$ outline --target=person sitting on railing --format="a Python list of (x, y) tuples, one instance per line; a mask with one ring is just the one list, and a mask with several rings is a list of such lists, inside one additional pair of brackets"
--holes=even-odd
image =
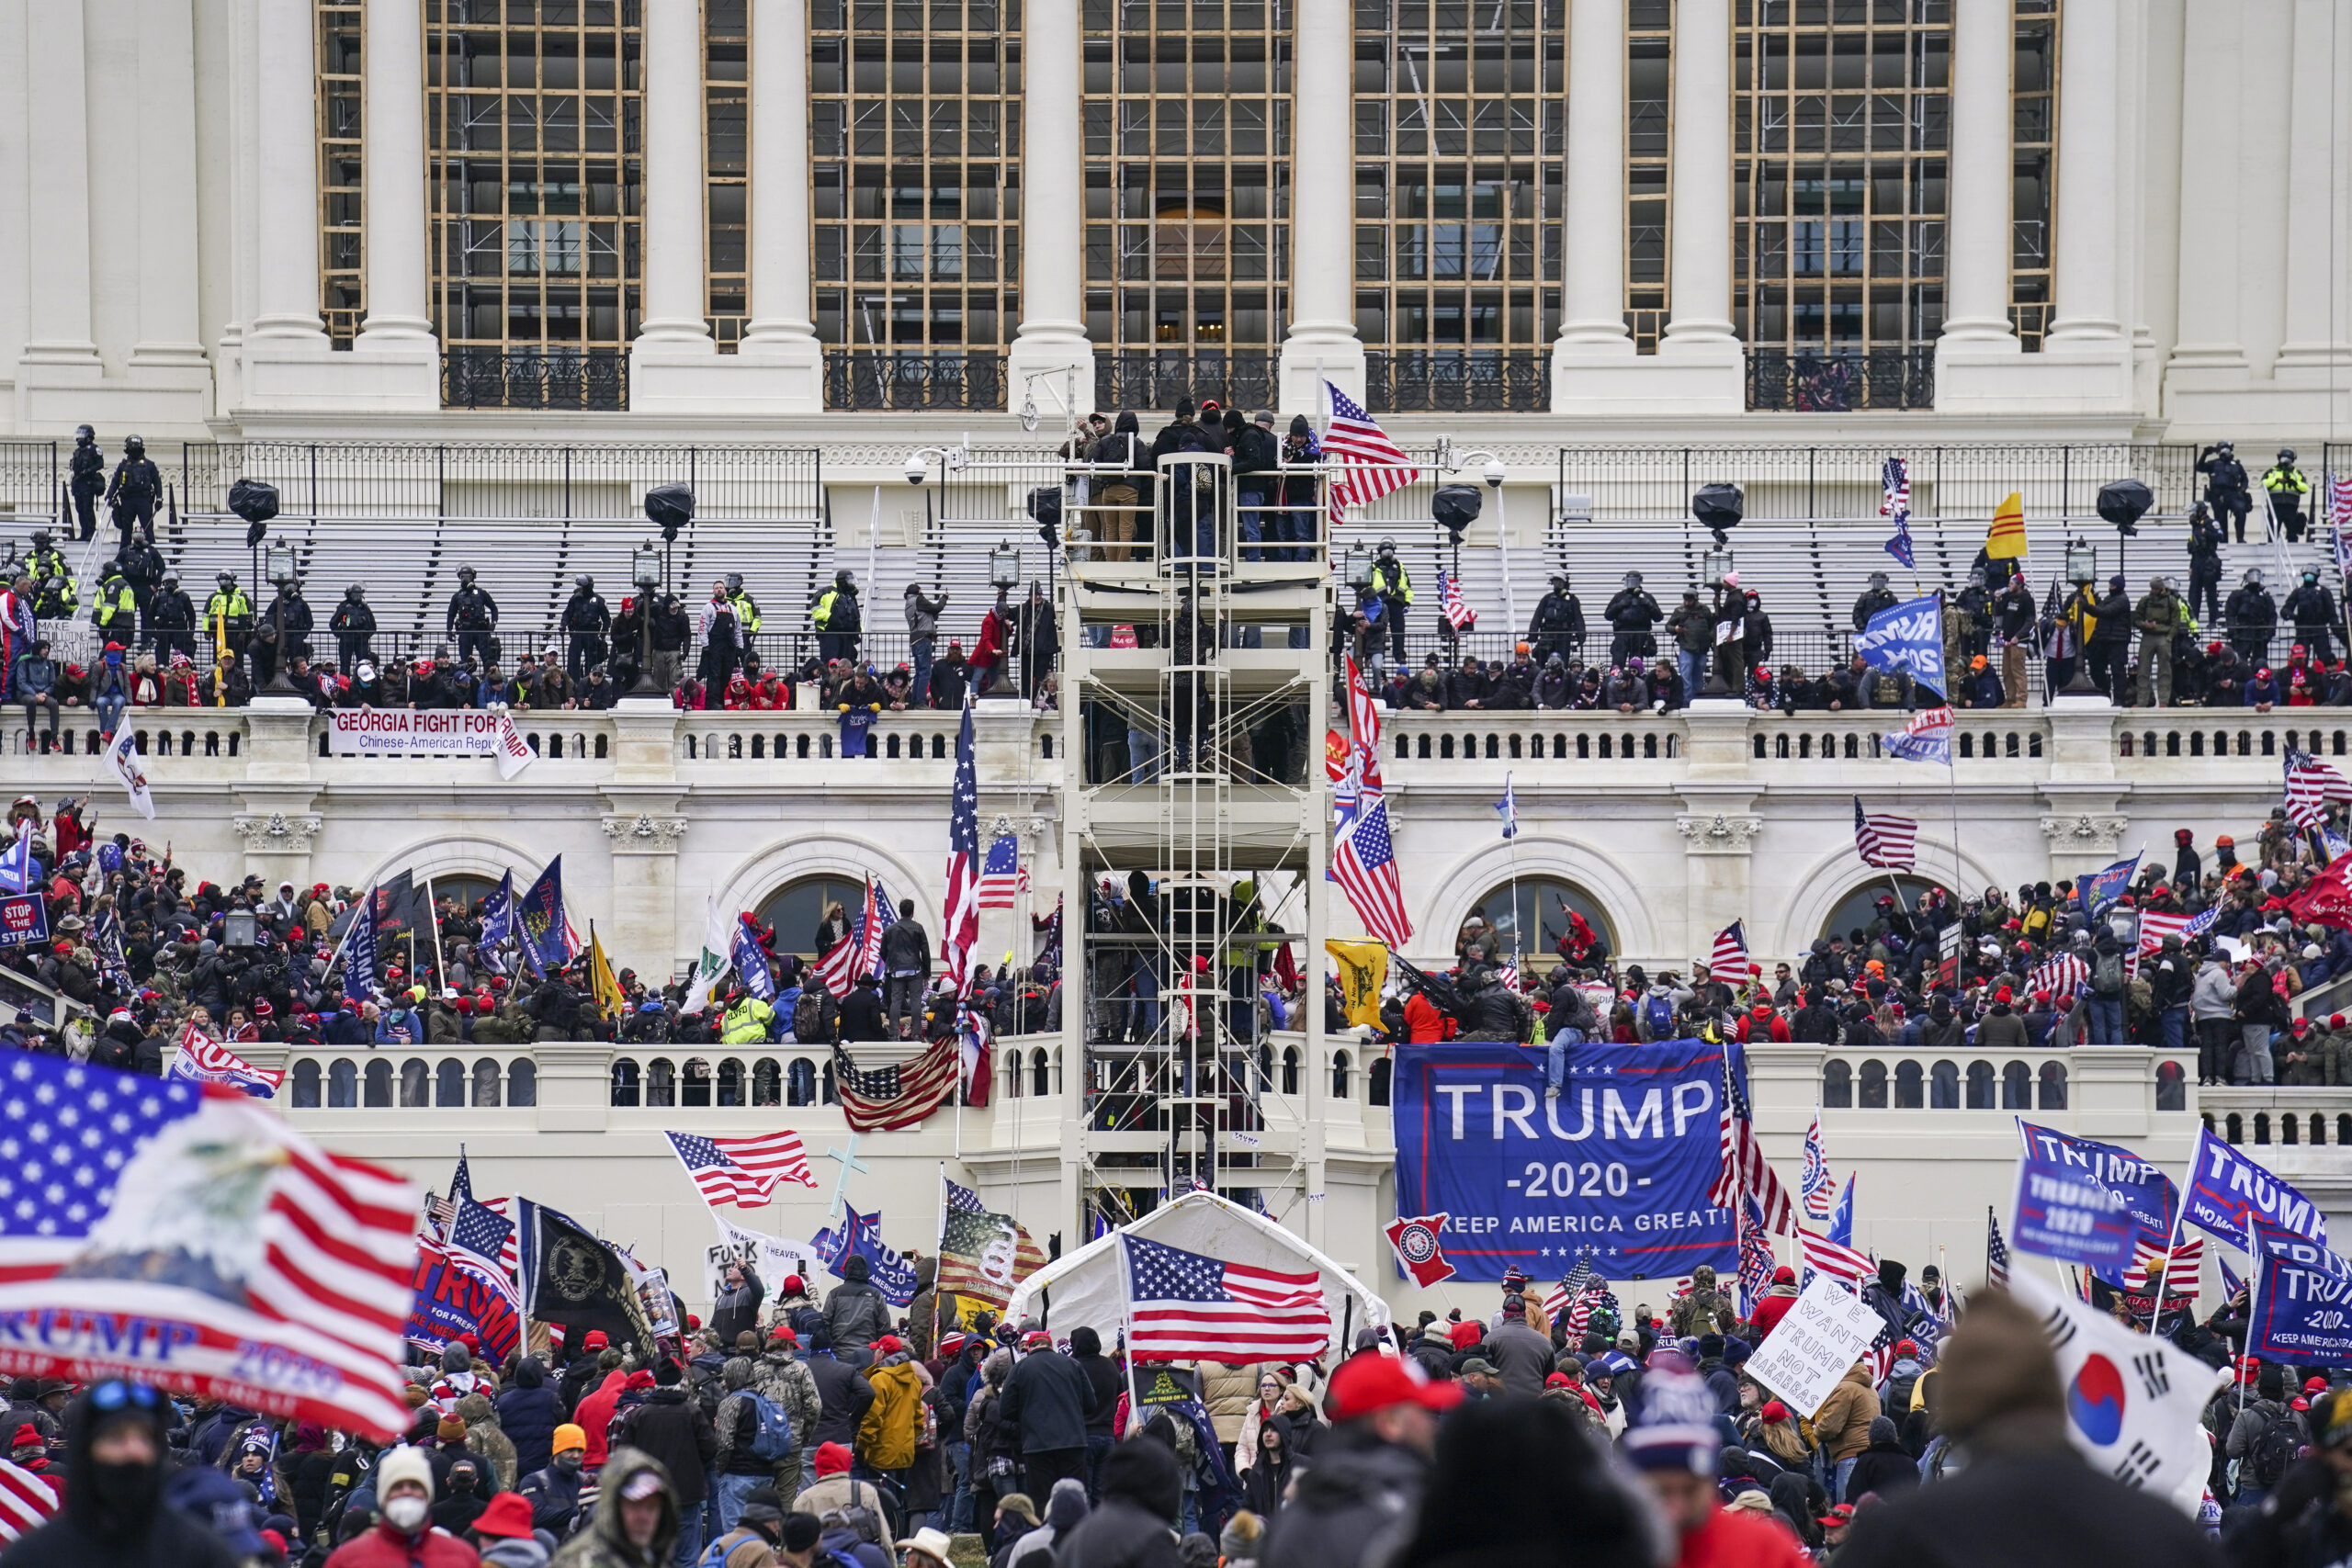
[(2266, 665), (2256, 670), (2242, 689), (2241, 705), (2260, 713), (2269, 713), (2280, 700), (2282, 693), (2271, 669)]
[(1491, 694), (1491, 687), (1476, 656), (1465, 656), (1460, 668), (1447, 678), (1445, 705), (1448, 710), (1474, 710), (1485, 707)]
[(1542, 669), (1535, 677), (1532, 694), (1535, 705), (1541, 709), (1556, 711), (1567, 709), (1577, 696), (1578, 683), (1577, 676), (1571, 672), (1561, 652), (1555, 650), (1550, 652)]
[(1770, 666), (1758, 664), (1746, 672), (1746, 703), (1750, 708), (1762, 712), (1777, 711), (1781, 699)]
[(750, 711), (752, 706), (752, 686), (740, 668), (729, 677), (721, 705), (725, 711), (737, 712)]
[(1621, 715), (1630, 715), (1646, 710), (1651, 701), (1649, 684), (1642, 670), (1642, 659), (1636, 655), (1623, 667), (1611, 668), (1602, 688), (1601, 702), (1603, 706)]
[(699, 679), (690, 676), (679, 683), (673, 694), (673, 705), (682, 711), (695, 712), (705, 711), (707, 706), (707, 693)]
[[(50, 656), (50, 643), (40, 638), (17, 659), (11, 678), (12, 699), (23, 705), (26, 716), (28, 750), (34, 750), (34, 737), (40, 733), (39, 750), (44, 753), (58, 745), (62, 702), (56, 688), (63, 671)], [(40, 731), (39, 714), (45, 707), (49, 718), (45, 734)]]
[(889, 711), (904, 711), (913, 704), (913, 681), (911, 670), (903, 661), (883, 675), (881, 682), (885, 697), (884, 707)]
[(1404, 683), (1402, 700), (1394, 703), (1394, 706), (1420, 711), (1444, 711), (1449, 705), (1449, 684), (1445, 673), (1441, 667), (1439, 655), (1433, 652), (1427, 656), (1423, 668)]
[(578, 706), (576, 692), (558, 654), (543, 654), (534, 692), (529, 706), (537, 711), (571, 711)]
[(1999, 675), (1991, 669), (1988, 659), (1979, 653), (1969, 660), (1967, 671), (1957, 684), (1953, 704), (1954, 707), (1973, 709), (1999, 708), (2007, 705), (2007, 695)]
[(577, 691), (576, 706), (584, 711), (608, 711), (615, 705), (620, 694), (620, 688), (607, 677), (605, 664), (599, 664), (590, 668), (585, 683)]

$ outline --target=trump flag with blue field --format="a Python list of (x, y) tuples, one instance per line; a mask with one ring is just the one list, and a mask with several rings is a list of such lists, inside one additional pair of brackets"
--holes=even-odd
[(1458, 1042), (1397, 1047), (1394, 1096), (1399, 1213), (1449, 1213), (1447, 1256), (1464, 1280), (1497, 1281), (1514, 1265), (1534, 1278), (1556, 1278), (1581, 1257), (1607, 1278), (1684, 1276), (1703, 1263), (1728, 1276), (1738, 1265), (1734, 1213), (1709, 1195), (1725, 1167), (1721, 1111), (1725, 1048), (1695, 1039), (1572, 1053), (1559, 1096), (1545, 1097), (1544, 1049), (1505, 1043)]

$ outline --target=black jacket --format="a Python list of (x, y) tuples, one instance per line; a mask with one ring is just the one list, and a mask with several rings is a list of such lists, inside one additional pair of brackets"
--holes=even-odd
[(2061, 1440), (2060, 1447), (2026, 1452), (2006, 1451), (1973, 1459), (1964, 1471), (1857, 1515), (1849, 1540), (1837, 1551), (1837, 1568), (1954, 1568), (1995, 1562), (2017, 1568), (2218, 1568), (2222, 1554), (2195, 1524), (2172, 1505), (2094, 1471)]
[(1259, 1552), (1260, 1568), (1321, 1568), (1324, 1564), (1375, 1562), (1374, 1544), (1400, 1539), (1408, 1530), (1427, 1473), (1427, 1462), (1409, 1449), (1359, 1438), (1346, 1445), (1326, 1443), (1298, 1481), (1292, 1503), (1275, 1519)]
[[(92, 1423), (85, 1419), (74, 1422), (66, 1450), (64, 1510), (8, 1549), (4, 1557), (10, 1568), (236, 1568), (237, 1561), (220, 1539), (162, 1502), (162, 1472), (155, 1473), (155, 1491), (143, 1506), (127, 1511), (104, 1507), (95, 1489), (95, 1471), (87, 1447)], [(161, 1452), (162, 1432), (154, 1433)]]
[(732, 1290), (723, 1289), (714, 1303), (709, 1326), (717, 1334), (723, 1354), (732, 1355), (738, 1334), (747, 1331), (756, 1332), (759, 1307), (765, 1294), (765, 1286), (750, 1266), (745, 1265), (741, 1287)]
[(927, 933), (918, 920), (900, 919), (888, 927), (882, 935), (880, 948), (881, 966), (886, 976), (903, 971), (915, 971), (927, 976), (932, 960)]
[[(717, 1441), (712, 1423), (681, 1384), (657, 1387), (627, 1420), (626, 1442), (662, 1462), (671, 1476), (673, 1488), (682, 1508), (701, 1503), (707, 1493), (706, 1467), (717, 1455)], [(616, 1436), (612, 1447), (622, 1447), (622, 1439)]]
[(1098, 1352), (1094, 1354), (1075, 1353), (1069, 1359), (1085, 1376), (1092, 1391), (1094, 1403), (1084, 1425), (1089, 1437), (1112, 1437), (1117, 1399), (1124, 1384), (1118, 1366)]
[(526, 1476), (550, 1464), (553, 1429), (567, 1419), (557, 1391), (548, 1386), (545, 1370), (535, 1357), (526, 1356), (517, 1368), (513, 1385), (499, 1394), (495, 1403), (500, 1427), (515, 1449), (517, 1476)]
[(1013, 1369), (1005, 1387), (1001, 1419), (1018, 1427), (1020, 1450), (1024, 1454), (1085, 1448), (1088, 1420), (1098, 1404), (1095, 1384), (1071, 1358), (1051, 1351), (1036, 1351), (1023, 1358)]
[(810, 1450), (829, 1441), (854, 1446), (863, 1416), (875, 1399), (872, 1386), (862, 1371), (827, 1354), (812, 1354), (804, 1358), (818, 1388), (821, 1412), (812, 1427), (806, 1448)]

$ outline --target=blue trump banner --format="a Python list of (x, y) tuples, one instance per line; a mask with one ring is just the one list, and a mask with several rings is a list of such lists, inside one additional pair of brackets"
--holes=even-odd
[(2182, 1218), (2223, 1241), (2243, 1247), (2249, 1215), (2324, 1245), (2326, 1238), (2324, 1217), (2312, 1201), (2207, 1129), (2201, 1129), (2193, 1155)]
[[(2177, 1189), (2157, 1167), (2121, 1147), (2062, 1133), (2018, 1120), (2018, 1124), (2028, 1162), (2057, 1167), (2072, 1178), (2086, 1178), (2115, 1195), (2118, 1203), (2137, 1231), (2160, 1249), (2170, 1247), (2175, 1221)], [(2130, 1242), (2127, 1237), (2122, 1261), (2131, 1262)]]
[(2352, 1366), (2352, 1264), (2312, 1239), (2256, 1219), (2252, 1221), (2255, 1250), (2254, 1285), (2246, 1354), (2301, 1364)]
[(846, 1278), (846, 1263), (854, 1257), (865, 1260), (870, 1282), (893, 1306), (907, 1307), (919, 1288), (911, 1264), (879, 1238), (879, 1212), (862, 1213), (844, 1204), (844, 1220), (839, 1230), (821, 1228), (811, 1237), (810, 1247), (837, 1277)]
[(522, 898), (516, 912), (516, 936), (525, 956), (535, 974), (567, 964), (576, 951), (565, 912), (560, 855), (552, 861)]
[(2016, 1213), (2009, 1243), (2016, 1250), (2077, 1263), (2101, 1272), (2118, 1275), (2132, 1259), (2136, 1225), (2120, 1193), (2082, 1167), (2029, 1153), (2018, 1164)]
[(779, 993), (775, 976), (769, 965), (765, 953), (749, 927), (738, 920), (729, 953), (730, 962), (746, 993), (762, 1001), (773, 1003)]
[(434, 1350), (467, 1333), (474, 1334), (488, 1359), (499, 1365), (524, 1342), (524, 1319), (514, 1290), (475, 1261), (451, 1252), (429, 1239), (420, 1239), (413, 1283), (413, 1301), (404, 1331), (410, 1343)]
[(1864, 630), (1855, 637), (1851, 648), (1872, 668), (1907, 671), (1917, 682), (1947, 694), (1939, 596), (1931, 594), (1895, 605), (1871, 617)]
[(1449, 1213), (1447, 1257), (1466, 1280), (1498, 1280), (1513, 1264), (1538, 1278), (1555, 1277), (1580, 1257), (1611, 1278), (1676, 1277), (1703, 1263), (1727, 1272), (1737, 1264), (1734, 1213), (1708, 1197), (1722, 1166), (1719, 1121), (1724, 1066), (1723, 1046), (1686, 1040), (1574, 1052), (1559, 1095), (1545, 1098), (1543, 1049), (1496, 1042), (1399, 1046), (1395, 1091), (1399, 1213)]
[(2077, 897), (2087, 919), (2096, 920), (2121, 897), (2135, 873), (2141, 857), (2136, 853), (2130, 859), (2115, 863), (2097, 873), (2077, 881)]

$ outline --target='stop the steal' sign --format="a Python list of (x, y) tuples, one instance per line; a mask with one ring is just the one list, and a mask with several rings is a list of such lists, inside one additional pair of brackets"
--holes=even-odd
[(330, 755), (488, 757), (498, 761), (502, 778), (511, 778), (537, 757), (504, 711), (373, 709), (328, 709)]
[(1838, 1384), (1861, 1358), (1883, 1325), (1879, 1314), (1826, 1273), (1817, 1275), (1749, 1359), (1746, 1371), (1751, 1378), (1808, 1420), (1815, 1415)]
[(1737, 1260), (1732, 1213), (1713, 1206), (1707, 1196), (1720, 1168), (1719, 1127), (1724, 1068), (1723, 1047), (1687, 1039), (1645, 1045), (1587, 1047), (1570, 1055), (1567, 1078), (1556, 1099), (1544, 1094), (1544, 1049), (1504, 1043), (1456, 1043), (1399, 1046), (1396, 1060), (1395, 1120), (1401, 1213), (1448, 1213), (1446, 1256), (1465, 1280), (1498, 1280), (1512, 1264), (1539, 1278), (1556, 1277), (1584, 1257), (1604, 1276), (1620, 1279), (1685, 1275), (1701, 1263), (1729, 1270)]

